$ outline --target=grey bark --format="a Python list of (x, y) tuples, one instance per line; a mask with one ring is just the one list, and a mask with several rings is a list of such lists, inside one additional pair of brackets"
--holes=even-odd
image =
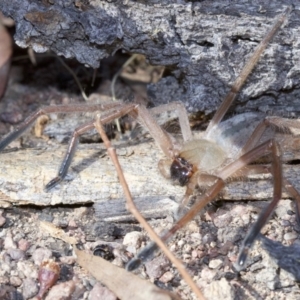
[[(96, 203), (97, 214), (104, 220), (125, 220), (133, 218), (126, 210), (123, 192), (114, 167), (103, 145), (97, 149), (94, 145), (83, 144), (79, 146), (67, 177), (63, 184), (59, 185), (48, 193), (44, 191), (45, 185), (56, 176), (60, 164), (66, 150), (63, 146), (47, 149), (28, 149), (1, 153), (0, 192), (0, 207), (5, 207), (11, 205), (26, 205), (31, 204), (39, 206), (62, 204), (79, 204)], [(178, 203), (185, 193), (185, 187), (175, 186), (160, 174), (157, 165), (162, 156), (161, 152), (154, 143), (149, 142), (136, 145), (123, 147), (122, 145), (117, 146), (117, 153), (130, 189), (139, 207), (146, 217), (160, 217), (176, 210)], [(271, 199), (273, 192), (271, 176), (253, 176), (251, 180), (232, 182), (221, 193), (219, 199), (230, 200), (256, 200)], [(299, 137), (288, 136), (277, 134), (277, 139), (282, 146), (283, 156), (283, 161), (289, 162), (300, 159), (299, 148)], [(299, 178), (300, 169), (299, 165), (284, 165), (284, 176), (292, 182), (300, 191)], [(283, 198), (291, 198), (285, 192)]]
[(278, 15), (282, 12), (287, 5), (295, 4), (286, 26), (282, 28), (269, 46), (241, 93), (237, 103), (237, 111), (259, 110), (270, 113), (293, 116), (299, 114), (299, 54), (299, 4), (292, 0), (264, 1), (175, 1), (115, 1), (109, 2), (93, 0), (87, 4), (83, 1), (34, 1), (2, 0), (0, 4), (0, 9), (4, 14), (13, 18), (16, 23), (15, 41), (22, 47), (31, 47), (38, 52), (52, 51), (69, 58), (74, 57), (79, 61), (94, 68), (98, 67), (102, 58), (113, 55), (119, 48), (127, 52), (144, 54), (152, 64), (157, 64), (169, 67), (169, 75), (156, 84), (149, 86), (149, 96), (155, 105), (179, 99), (184, 102), (189, 111), (203, 111), (210, 112), (216, 109), (255, 47), (268, 31)]

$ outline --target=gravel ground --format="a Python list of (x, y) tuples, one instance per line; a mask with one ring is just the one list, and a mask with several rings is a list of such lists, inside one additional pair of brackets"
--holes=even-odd
[[(120, 266), (124, 266), (125, 262), (148, 242), (147, 234), (136, 224), (116, 223), (105, 223), (94, 218), (93, 207), (54, 207), (41, 209), (30, 207), (13, 207), (1, 210), (0, 249), (0, 282), (1, 290), (0, 299), (30, 299), (38, 293), (39, 287), (38, 274), (42, 261), (52, 259), (60, 266), (59, 279), (45, 299), (116, 299), (109, 295), (99, 298), (99, 293), (105, 295), (110, 292), (99, 283), (83, 269), (78, 266), (70, 245), (47, 234), (39, 224), (40, 220), (50, 222), (65, 231), (71, 236), (76, 237), (84, 249), (101, 256)], [(170, 249), (184, 261), (189, 272), (197, 283), (203, 290), (207, 299), (216, 299), (221, 295), (227, 299), (300, 299), (300, 290), (292, 275), (280, 268), (258, 242), (252, 250), (245, 270), (238, 273), (234, 266), (240, 245), (249, 225), (258, 216), (253, 207), (259, 207), (263, 202), (253, 203), (227, 203), (218, 208), (211, 206), (200, 216), (177, 234), (176, 238), (169, 243)], [(160, 287), (175, 291), (183, 299), (194, 299), (189, 289), (169, 262), (163, 255), (158, 255), (138, 270), (139, 275), (150, 280)], [(287, 245), (292, 244), (299, 236), (295, 229), (295, 216), (290, 212), (291, 201), (283, 200), (276, 212), (277, 217), (270, 220), (263, 232), (271, 239), (283, 241)], [(171, 226), (173, 221), (171, 217), (161, 220), (151, 220), (151, 225), (159, 232)]]

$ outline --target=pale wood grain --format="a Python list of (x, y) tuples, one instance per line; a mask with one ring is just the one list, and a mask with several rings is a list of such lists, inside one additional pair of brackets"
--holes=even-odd
[[(113, 166), (102, 144), (94, 144), (88, 145), (84, 144), (79, 146), (66, 181), (49, 192), (44, 192), (44, 187), (56, 174), (67, 147), (59, 146), (47, 149), (27, 149), (7, 152), (0, 155), (0, 206), (5, 207), (8, 203), (18, 205), (31, 204), (41, 206), (61, 204), (78, 204), (97, 203), (98, 213), (102, 216), (107, 216), (108, 220), (114, 220), (120, 218), (130, 218), (125, 208), (125, 200), (123, 200), (123, 193)], [(117, 152), (131, 190), (142, 211), (148, 213), (148, 217), (162, 216), (177, 208), (176, 201), (180, 200), (185, 191), (184, 187), (174, 186), (159, 173), (157, 163), (163, 155), (154, 143), (150, 141), (132, 146), (117, 145)], [(270, 180), (271, 176), (266, 176), (266, 180), (253, 175), (253, 179), (229, 183), (220, 196), (220, 199), (231, 200), (260, 200), (269, 199), (272, 195), (272, 185)], [(283, 161), (290, 161), (299, 159), (300, 155), (299, 149), (300, 139), (287, 135), (277, 135), (283, 150)], [(288, 165), (284, 164), (284, 175), (300, 190), (299, 178), (300, 165)], [(285, 193), (284, 198), (289, 196)]]

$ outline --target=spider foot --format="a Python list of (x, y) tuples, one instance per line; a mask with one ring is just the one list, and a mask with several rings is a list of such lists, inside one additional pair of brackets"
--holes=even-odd
[(133, 258), (127, 263), (126, 268), (127, 271), (131, 272), (139, 268), (142, 263), (141, 259), (139, 259), (135, 257)]
[(147, 261), (151, 259), (158, 248), (157, 244), (155, 242), (151, 242), (138, 253), (134, 258), (130, 260), (126, 266), (126, 270), (128, 271), (132, 271), (137, 269), (138, 268), (139, 268), (142, 263)]
[(240, 252), (237, 262), (238, 267), (243, 267), (247, 259), (247, 258), (250, 248), (248, 247), (243, 246), (241, 251)]
[(58, 176), (56, 177), (49, 182), (45, 187), (45, 191), (48, 192), (53, 188), (59, 184), (63, 179), (62, 177)]

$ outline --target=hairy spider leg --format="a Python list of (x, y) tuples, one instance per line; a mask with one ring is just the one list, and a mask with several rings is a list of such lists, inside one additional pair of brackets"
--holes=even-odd
[[(119, 103), (113, 107), (114, 112), (108, 112), (101, 115), (101, 120), (102, 124), (108, 123), (117, 118), (119, 118), (127, 114), (140, 118), (140, 122), (145, 124), (148, 128), (152, 128), (149, 130), (162, 147), (162, 149), (168, 154), (172, 147), (170, 143), (169, 138), (151, 116), (145, 107), (134, 104), (125, 104)], [(53, 188), (64, 179), (67, 174), (70, 165), (75, 153), (78, 142), (79, 136), (89, 130), (94, 129), (94, 122), (90, 122), (75, 129), (69, 142), (68, 148), (64, 159), (59, 170), (58, 175), (47, 184), (45, 188), (48, 191)], [(180, 125), (182, 126), (185, 139), (191, 139), (191, 131), (189, 127), (189, 123), (185, 108), (181, 103), (176, 102), (169, 107), (164, 106), (159, 109), (153, 109), (150, 111), (154, 114), (160, 113), (164, 111), (176, 110), (178, 114)], [(138, 114), (134, 113), (135, 108), (138, 112)]]
[[(288, 119), (280, 117), (273, 116), (267, 117), (260, 123), (259, 123), (242, 149), (241, 154), (247, 153), (249, 151), (254, 148), (255, 145), (257, 145), (260, 139), (268, 127), (272, 127), (276, 130), (277, 129), (284, 131), (289, 131), (290, 128), (300, 129), (300, 122), (297, 120)], [(284, 185), (289, 194), (295, 199), (297, 219), (298, 224), (300, 224), (300, 195), (298, 191), (284, 178)]]
[[(236, 79), (230, 91), (225, 98), (221, 105), (216, 112), (213, 118), (210, 122), (206, 131), (206, 135), (208, 135), (211, 129), (219, 123), (222, 119), (237, 95), (248, 76), (255, 66), (259, 59), (262, 53), (267, 46), (270, 41), (282, 25), (291, 11), (291, 7), (288, 7), (284, 12), (277, 20), (269, 32), (266, 36), (260, 43), (257, 47), (249, 60), (243, 69), (240, 74)], [(151, 243), (143, 250), (128, 264), (127, 269), (136, 269), (140, 265), (141, 261), (151, 255), (157, 248), (156, 243)], [(254, 147), (257, 143), (261, 135), (257, 134), (257, 138), (255, 134), (254, 134), (247, 145), (243, 148), (245, 154), (247, 149), (249, 150)], [(184, 197), (183, 206), (187, 201), (197, 183), (195, 180), (191, 180)], [(214, 198), (214, 193), (215, 189), (212, 188), (216, 185), (220, 185), (218, 192), (222, 189), (221, 184), (218, 180), (213, 187), (208, 190), (206, 194), (210, 195), (208, 202)], [(247, 244), (248, 245), (253, 243), (258, 233), (256, 233), (248, 237)], [(276, 206), (279, 200), (277, 198), (271, 201), (276, 203), (274, 207)], [(256, 231), (258, 226), (250, 231)], [(274, 195), (277, 196), (275, 189), (274, 191)], [(272, 155), (276, 156), (272, 150)], [(244, 157), (243, 155), (238, 161)], [(191, 210), (195, 210), (193, 206)], [(177, 224), (180, 224), (180, 219)], [(271, 214), (272, 210), (268, 213)], [(265, 217), (268, 214), (264, 214)], [(254, 139), (258, 138), (257, 141)], [(253, 159), (256, 157), (254, 155)], [(264, 226), (260, 224), (259, 226)]]
[[(68, 148), (59, 170), (58, 175), (54, 178), (46, 185), (45, 190), (48, 191), (53, 188), (64, 179), (67, 174), (69, 168), (75, 154), (80, 135), (94, 128), (94, 121), (93, 121), (80, 126), (73, 131), (72, 136), (69, 142)], [(113, 109), (113, 111), (104, 113), (101, 120), (104, 125), (116, 119), (128, 114), (131, 111), (138, 105), (135, 104), (121, 104)]]
[(48, 106), (40, 108), (31, 114), (11, 133), (3, 139), (0, 143), (0, 151), (2, 150), (14, 140), (24, 133), (28, 129), (30, 128), (39, 116), (52, 113), (81, 113), (97, 111), (106, 110), (113, 108), (121, 104), (119, 101), (114, 103), (107, 103), (91, 105), (87, 104), (80, 104), (64, 105)]
[[(33, 113), (22, 122), (13, 132), (3, 139), (0, 143), (0, 151), (4, 149), (8, 145), (30, 127), (39, 116), (51, 113), (79, 113), (99, 111), (109, 111), (109, 113), (104, 114), (102, 117), (102, 123), (108, 123), (115, 119), (125, 115), (134, 109), (138, 105), (134, 104), (125, 104), (121, 102), (106, 102), (108, 103), (96, 104), (79, 104), (67, 105), (49, 106), (39, 109)], [(60, 168), (57, 176), (46, 185), (45, 189), (48, 191), (54, 187), (65, 178), (67, 172), (75, 153), (78, 140), (79, 136), (89, 130), (94, 128), (93, 122), (89, 122), (75, 129), (70, 140), (66, 154)]]
[(291, 7), (287, 7), (281, 16), (279, 16), (269, 32), (259, 44), (256, 48), (254, 52), (251, 57), (246, 64), (232, 86), (231, 89), (217, 110), (209, 124), (206, 130), (206, 134), (208, 134), (214, 126), (218, 125), (221, 121), (236, 97), (247, 78), (257, 63), (263, 51), (264, 51), (268, 44), (280, 28), (290, 13), (292, 8)]
[[(168, 231), (160, 238), (164, 241), (169, 240), (178, 230), (182, 228), (197, 215), (200, 210), (202, 209), (218, 195), (225, 185), (225, 181), (231, 176), (233, 175), (244, 167), (258, 158), (270, 153), (273, 158), (272, 165), (272, 169), (274, 184), (273, 200), (268, 206), (251, 229), (244, 242), (243, 247), (242, 245), (240, 264), (246, 257), (249, 249), (252, 245), (264, 224), (262, 220), (266, 220), (270, 215), (281, 198), (282, 180), (282, 172), (279, 148), (275, 140), (271, 139), (256, 147), (243, 155), (235, 161), (221, 169), (219, 173), (215, 178), (215, 182), (196, 202), (187, 213), (178, 220), (169, 231)], [(134, 270), (141, 264), (141, 258), (146, 259), (148, 258), (146, 256), (151, 254), (151, 247), (155, 250), (155, 246), (153, 245), (141, 250), (128, 264), (127, 269)]]
[(109, 155), (116, 169), (119, 179), (120, 183), (121, 183), (126, 200), (127, 208), (135, 217), (138, 221), (146, 230), (150, 236), (162, 250), (165, 254), (176, 267), (183, 278), (200, 300), (201, 299), (205, 300), (200, 290), (186, 270), (182, 262), (174, 256), (172, 252), (168, 249), (164, 242), (158, 236), (140, 213), (135, 205), (126, 180), (118, 159), (116, 153), (115, 148), (113, 148), (110, 141), (107, 136), (103, 127), (102, 117), (103, 116), (99, 117), (94, 124), (102, 139), (107, 149)]

